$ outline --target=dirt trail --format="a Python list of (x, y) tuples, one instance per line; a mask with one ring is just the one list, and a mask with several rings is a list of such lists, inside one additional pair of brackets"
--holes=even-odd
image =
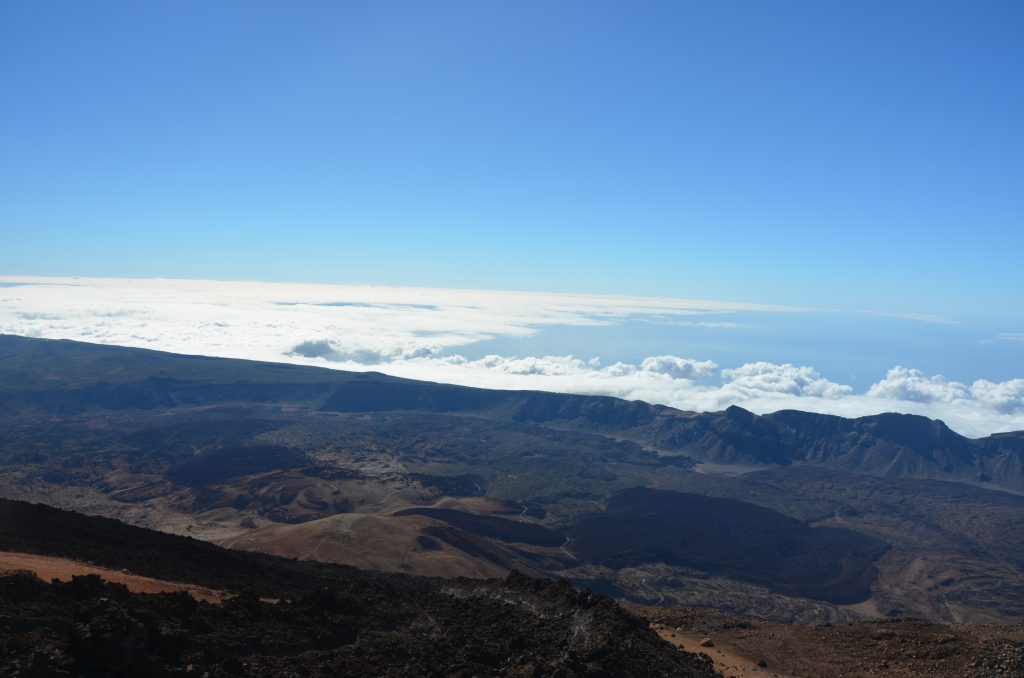
[(186, 591), (196, 599), (218, 604), (227, 596), (223, 592), (182, 583), (166, 581), (101, 567), (78, 561), (61, 558), (22, 553), (0, 551), (0, 572), (19, 570), (28, 570), (33, 572), (41, 579), (48, 582), (53, 579), (68, 581), (74, 576), (97, 574), (106, 581), (126, 585), (131, 592), (152, 593)]

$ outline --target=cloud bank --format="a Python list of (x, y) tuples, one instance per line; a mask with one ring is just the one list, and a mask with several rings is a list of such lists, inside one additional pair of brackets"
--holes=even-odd
[(1024, 380), (958, 382), (896, 365), (864, 392), (822, 376), (813, 366), (759, 362), (725, 366), (699, 356), (653, 355), (634, 363), (603, 363), (600, 358), (565, 355), (463, 357), (462, 352), (475, 344), (497, 338), (527, 337), (556, 326), (604, 326), (639, 318), (691, 327), (749, 329), (749, 325), (713, 320), (715, 314), (743, 311), (749, 313), (802, 313), (813, 309), (699, 300), (413, 288), (183, 280), (43, 278), (0, 277), (0, 333), (142, 347), (184, 353), (305, 364), (352, 370), (372, 369), (399, 376), (491, 388), (537, 389), (638, 399), (698, 411), (720, 410), (734, 403), (759, 413), (792, 408), (854, 417), (894, 410), (942, 419), (961, 434), (979, 436), (998, 431), (1024, 429)]

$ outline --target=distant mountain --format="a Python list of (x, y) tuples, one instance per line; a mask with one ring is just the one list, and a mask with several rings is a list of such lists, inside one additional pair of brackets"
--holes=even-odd
[(999, 434), (973, 441), (923, 417), (889, 414), (853, 419), (789, 411), (759, 417), (736, 406), (718, 413), (696, 413), (608, 397), (481, 389), (300, 366), (182, 355), (120, 347), (0, 335), (0, 497), (36, 501), (241, 549), (382, 571), (448, 577), (559, 576), (622, 599), (644, 603), (707, 606), (783, 621), (816, 622), (849, 620), (871, 612), (935, 619), (1017, 623), (1024, 618), (1024, 558), (1016, 546), (1024, 539), (1024, 496), (997, 490), (1024, 491), (1024, 433)]
[(901, 478), (932, 478), (987, 483), (1024, 492), (1024, 432), (997, 434), (974, 441), (951, 431), (943, 422), (914, 415), (890, 413), (853, 419), (791, 410), (760, 416), (736, 406), (717, 413), (682, 412), (669, 407), (602, 396), (584, 396), (535, 392), (492, 391), (420, 382), (360, 380), (338, 387), (322, 406), (323, 410), (345, 412), (404, 410), (439, 412), (477, 412), (513, 421), (553, 425), (623, 437), (667, 453), (680, 453), (702, 462), (745, 465), (786, 465), (801, 462), (854, 472)]
[(679, 451), (699, 461), (730, 464), (783, 465), (802, 463), (893, 478), (932, 478), (986, 483), (1019, 491), (1024, 489), (1024, 432), (996, 434), (977, 440), (968, 439), (949, 429), (943, 422), (913, 415), (889, 413), (853, 419), (791, 410), (758, 416), (734, 405), (723, 412), (673, 418), (670, 423), (633, 429), (633, 435), (665, 450)]
[(0, 413), (30, 408), (64, 415), (96, 407), (145, 409), (242, 401), (263, 403), (300, 402), (324, 411), (350, 413), (397, 411), (473, 414), (503, 421), (554, 426), (626, 438), (668, 454), (682, 454), (700, 462), (746, 465), (784, 465), (804, 463), (892, 478), (928, 478), (987, 483), (994, 487), (1024, 491), (1024, 432), (996, 434), (977, 440), (958, 435), (940, 421), (914, 415), (889, 413), (852, 419), (797, 411), (785, 411), (759, 416), (735, 406), (718, 413), (683, 412), (669, 407), (603, 396), (586, 396), (530, 391), (500, 391), (402, 379), (375, 373), (357, 373), (290, 365), (180, 355), (137, 349), (0, 335)]

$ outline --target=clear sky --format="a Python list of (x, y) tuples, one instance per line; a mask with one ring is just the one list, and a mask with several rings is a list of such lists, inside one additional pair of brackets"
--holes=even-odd
[(64, 2), (10, 0), (0, 4), (0, 274), (150, 276), (394, 284), (679, 296), (999, 319), (1001, 332), (1024, 332), (1024, 3), (991, 1), (565, 2)]

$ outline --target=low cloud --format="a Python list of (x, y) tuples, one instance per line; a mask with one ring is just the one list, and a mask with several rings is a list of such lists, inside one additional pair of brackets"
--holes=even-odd
[(1002, 413), (1011, 413), (1024, 410), (1024, 379), (1014, 379), (1002, 382), (993, 382), (986, 380), (976, 380), (971, 385), (949, 380), (939, 375), (928, 377), (918, 370), (898, 366), (888, 371), (885, 379), (873, 385), (868, 392), (869, 396), (893, 400), (923, 403), (944, 403), (973, 402), (982, 403)]
[(381, 350), (359, 347), (351, 347), (337, 346), (329, 340), (325, 339), (303, 341), (293, 347), (286, 355), (305, 358), (320, 358), (331, 362), (342, 363), (348, 362), (364, 365), (376, 365), (395, 360), (402, 360), (425, 357), (434, 355), (440, 351), (440, 347), (433, 345), (421, 345), (393, 346), (389, 349)]
[(300, 356), (310, 358), (324, 358), (330, 360), (335, 360), (339, 359), (339, 355), (337, 351), (327, 339), (304, 341), (295, 346), (291, 351), (289, 355)]
[(647, 358), (642, 361), (640, 370), (648, 373), (666, 375), (674, 379), (697, 380), (706, 379), (713, 375), (718, 366), (715, 362), (686, 359), (668, 355), (662, 355)]
[(476, 360), (469, 360), (459, 355), (449, 356), (430, 361), (420, 361), (415, 364), (422, 366), (440, 364), (470, 371), (481, 371), (512, 375), (542, 377), (570, 377), (605, 381), (630, 378), (634, 380), (648, 378), (663, 382), (692, 381), (709, 378), (716, 372), (717, 364), (712, 361), (698, 361), (667, 355), (648, 357), (638, 366), (633, 364), (618, 362), (602, 368), (600, 358), (582, 359), (574, 356), (506, 357), (491, 354)]
[(1013, 379), (1007, 381), (995, 383), (985, 380), (976, 380), (971, 387), (971, 391), (973, 398), (990, 406), (1000, 412), (1007, 413), (1019, 412), (1024, 410), (1024, 379)]
[(898, 366), (889, 370), (885, 378), (871, 387), (868, 392), (868, 396), (894, 400), (903, 400), (926, 403), (931, 402), (949, 402), (972, 399), (970, 389), (961, 383), (947, 380), (940, 375), (929, 377), (918, 370)]
[[(620, 362), (603, 367), (597, 359), (586, 360), (572, 356), (510, 357), (491, 355), (474, 361), (460, 356), (393, 362), (383, 370), (399, 376), (491, 388), (530, 389), (598, 395), (607, 395), (668, 405), (687, 411), (716, 411), (735, 403), (760, 414), (793, 408), (854, 418), (890, 411), (917, 414), (943, 420), (952, 428), (968, 436), (980, 437), (996, 431), (1024, 430), (1024, 378), (995, 383), (979, 379), (970, 387), (897, 366), (865, 393), (857, 393), (852, 386), (829, 380), (812, 367), (764, 362), (749, 363), (735, 368), (718, 369), (711, 361), (699, 361), (672, 356), (650, 357), (638, 365)], [(644, 369), (644, 364), (700, 365), (699, 370), (678, 372), (682, 378), (665, 371)]]
[(730, 389), (738, 394), (750, 396), (768, 394), (776, 394), (834, 399), (850, 395), (853, 391), (852, 387), (827, 380), (811, 367), (786, 364), (779, 365), (766, 362), (747, 363), (739, 368), (722, 370), (722, 375), (728, 380)]
[[(7, 278), (0, 299), (0, 333), (152, 348), (181, 353), (288, 362), (351, 370), (373, 369), (399, 376), (493, 388), (533, 389), (614, 396), (669, 405), (685, 410), (719, 410), (734, 403), (760, 413), (793, 408), (853, 417), (895, 410), (942, 419), (958, 432), (977, 436), (999, 431), (1024, 429), (1024, 379), (962, 383), (902, 366), (894, 367), (864, 392), (824, 376), (814, 366), (760, 361), (723, 367), (701, 355), (657, 354), (631, 362), (604, 363), (598, 356), (546, 355), (463, 357), (475, 345), (494, 339), (521, 339), (553, 327), (602, 327), (638, 319), (703, 328), (745, 329), (751, 326), (718, 320), (725, 313), (803, 313), (811, 309), (697, 300), (360, 286), (345, 286), (179, 280)], [(1002, 333), (1000, 340), (1024, 341), (1023, 334)]]

